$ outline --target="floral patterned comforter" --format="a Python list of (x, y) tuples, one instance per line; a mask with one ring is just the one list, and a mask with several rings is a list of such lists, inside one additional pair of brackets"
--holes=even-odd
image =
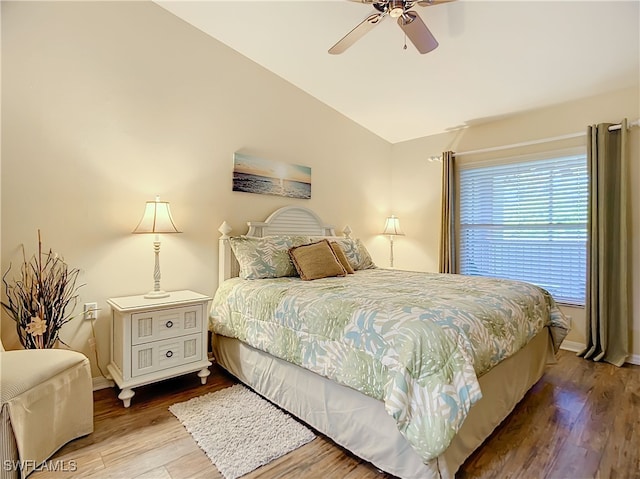
[(218, 334), (237, 338), (256, 348), (325, 376), (384, 402), (387, 412), (395, 419), (399, 430), (425, 461), (435, 458), (446, 449), (473, 405), (482, 396), (477, 378), (502, 360), (514, 354), (546, 326), (550, 326), (556, 349), (568, 331), (568, 323), (549, 294), (543, 289), (523, 282), (466, 276), (374, 269), (361, 271), (344, 277), (305, 281), (295, 278), (248, 280), (236, 278), (225, 281), (215, 295), (210, 316), (210, 328)]

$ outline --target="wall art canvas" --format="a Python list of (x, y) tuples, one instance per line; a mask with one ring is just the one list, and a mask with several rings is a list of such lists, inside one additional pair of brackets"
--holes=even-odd
[(311, 167), (292, 164), (258, 158), (234, 152), (233, 191), (237, 191), (261, 194), (275, 195), (293, 198), (302, 198), (307, 199), (311, 198)]

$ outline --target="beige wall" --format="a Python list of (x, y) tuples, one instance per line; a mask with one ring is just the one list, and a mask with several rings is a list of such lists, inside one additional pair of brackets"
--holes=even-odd
[[(103, 371), (109, 356), (109, 318), (107, 297), (144, 293), (152, 288), (153, 264), (152, 236), (130, 234), (141, 216), (145, 203), (157, 194), (171, 202), (173, 215), (183, 234), (163, 237), (161, 259), (163, 289), (191, 289), (212, 295), (217, 287), (217, 228), (226, 219), (238, 234), (246, 232), (246, 220), (261, 220), (277, 208), (291, 203), (310, 207), (339, 230), (347, 224), (366, 241), (376, 259), (386, 259), (385, 243), (377, 236), (389, 211), (390, 157), (391, 145), (249, 60), (150, 2), (2, 2), (2, 272), (20, 260), (19, 248), (22, 243), (32, 253), (37, 245), (37, 229), (41, 229), (45, 244), (61, 254), (69, 264), (81, 269), (80, 311), (83, 302), (97, 301), (101, 310), (95, 326)], [(234, 151), (312, 167), (312, 200), (296, 200), (230, 191)], [(70, 346), (91, 356), (94, 376), (99, 374), (87, 344), (91, 334), (90, 324), (78, 319), (64, 326), (61, 336)], [(2, 339), (7, 346), (17, 346), (13, 320), (2, 316)]]
[[(640, 84), (631, 88), (539, 110), (524, 112), (505, 118), (470, 125), (467, 129), (449, 133), (422, 138), (393, 145), (392, 156), (392, 173), (393, 211), (400, 219), (407, 235), (396, 242), (395, 251), (396, 267), (429, 271), (438, 271), (438, 246), (440, 225), (441, 163), (427, 160), (449, 149), (460, 152), (469, 151), (490, 147), (513, 144), (585, 131), (587, 125), (603, 122), (617, 122), (625, 117), (632, 121), (640, 118)], [(640, 283), (640, 127), (631, 128), (629, 135), (632, 195), (631, 202), (632, 230), (632, 290), (633, 294), (632, 351), (635, 361), (640, 361), (640, 296), (638, 292)], [(561, 148), (586, 143), (583, 137), (576, 139), (493, 153), (497, 155), (511, 156), (530, 152)], [(576, 343), (585, 344), (584, 310), (580, 308), (564, 308), (566, 313), (573, 317), (574, 328), (566, 340)], [(460, 161), (472, 161), (488, 155), (462, 156)]]

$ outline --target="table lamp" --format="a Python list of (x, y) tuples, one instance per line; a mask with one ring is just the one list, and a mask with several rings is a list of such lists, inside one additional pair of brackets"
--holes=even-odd
[(394, 259), (393, 250), (394, 236), (404, 235), (400, 227), (399, 220), (396, 216), (392, 215), (386, 219), (386, 221), (384, 229), (383, 234), (388, 235), (390, 239), (390, 267), (393, 268), (394, 266)]
[(142, 219), (132, 233), (139, 234), (155, 234), (154, 247), (155, 258), (154, 277), (154, 289), (144, 296), (146, 298), (162, 298), (167, 297), (171, 294), (160, 289), (160, 281), (161, 277), (159, 260), (160, 246), (160, 234), (173, 233), (180, 233), (173, 220), (171, 215), (169, 203), (161, 200), (157, 195), (155, 201), (147, 201)]

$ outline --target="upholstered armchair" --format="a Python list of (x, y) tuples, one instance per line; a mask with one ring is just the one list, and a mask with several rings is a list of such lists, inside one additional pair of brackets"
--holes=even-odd
[(0, 479), (24, 478), (49, 458), (62, 446), (73, 439), (89, 434), (93, 431), (93, 402), (91, 372), (88, 359), (81, 353), (59, 349), (49, 349), (5, 351), (0, 341), (0, 395), (1, 399), (0, 420)]

